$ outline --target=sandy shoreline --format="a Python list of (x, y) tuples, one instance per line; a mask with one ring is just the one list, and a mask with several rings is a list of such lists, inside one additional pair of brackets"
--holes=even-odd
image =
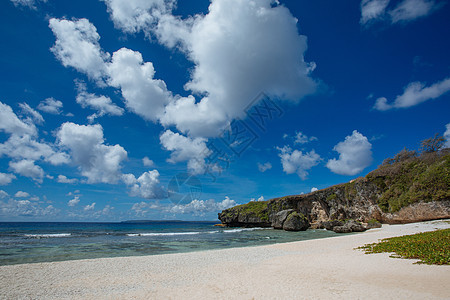
[(450, 224), (442, 221), (401, 225), (384, 225), (382, 229), (371, 230), (361, 234), (265, 246), (137, 257), (109, 258), (87, 260), (5, 266), (0, 266), (0, 299), (203, 299), (324, 299), (328, 298), (347, 299), (449, 299), (450, 266), (413, 265), (414, 260), (393, 259), (387, 254), (366, 255), (354, 248), (383, 238), (433, 230), (439, 228), (450, 228)]

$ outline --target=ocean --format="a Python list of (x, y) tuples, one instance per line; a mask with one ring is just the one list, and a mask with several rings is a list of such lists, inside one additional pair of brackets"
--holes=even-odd
[(212, 226), (218, 222), (151, 221), (151, 222), (95, 223), (43, 222), (29, 222), (25, 223), (13, 222), (0, 222), (0, 265), (58, 261), (110, 257), (118, 257), (144, 255), (151, 255), (220, 249), (226, 248), (254, 246), (322, 238), (336, 236), (334, 232), (323, 230), (310, 230), (299, 232), (290, 232), (265, 228), (225, 228)]

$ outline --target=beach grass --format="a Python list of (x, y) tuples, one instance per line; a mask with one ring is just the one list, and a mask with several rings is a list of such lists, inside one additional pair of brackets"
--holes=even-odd
[(419, 259), (417, 263), (443, 265), (450, 265), (450, 229), (434, 231), (384, 239), (377, 243), (368, 244), (357, 248), (356, 249), (364, 250), (366, 254), (381, 253), (385, 252), (392, 253), (391, 257), (400, 258)]

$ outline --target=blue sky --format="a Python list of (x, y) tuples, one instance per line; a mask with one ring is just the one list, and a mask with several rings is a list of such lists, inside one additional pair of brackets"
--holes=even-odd
[(172, 0), (109, 0), (99, 1), (9, 0), (0, 3), (0, 154), (0, 221), (116, 221), (134, 219), (214, 220), (222, 209), (238, 204), (292, 194), (306, 193), (363, 176), (403, 148), (418, 149), (420, 141), (437, 133), (450, 137), (450, 41), (450, 5), (444, 0), (285, 1), (249, 0), (180, 1)]

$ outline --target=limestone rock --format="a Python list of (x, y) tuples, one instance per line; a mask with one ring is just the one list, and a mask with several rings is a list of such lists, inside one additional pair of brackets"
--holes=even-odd
[(329, 230), (333, 230), (334, 227), (339, 226), (343, 226), (344, 224), (344, 222), (339, 220), (329, 220), (331, 221), (326, 221), (321, 223), (321, 224), (325, 229)]
[(304, 215), (294, 211), (289, 214), (283, 224), (283, 229), (287, 231), (303, 231), (309, 228), (309, 222), (308, 220)]
[(271, 226), (275, 229), (283, 229), (283, 224), (288, 216), (289, 215), (295, 211), (292, 209), (286, 209), (288, 210), (283, 210), (275, 214), (273, 217)]
[(333, 229), (334, 232), (339, 233), (349, 233), (353, 231), (349, 228), (350, 227), (343, 225), (345, 226), (335, 226)]

